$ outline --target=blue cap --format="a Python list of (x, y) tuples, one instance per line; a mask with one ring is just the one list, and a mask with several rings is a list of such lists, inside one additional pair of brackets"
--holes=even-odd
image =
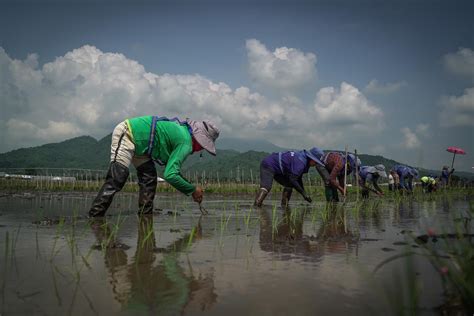
[(408, 167), (409, 168), (409, 172), (412, 176), (417, 178), (419, 175), (419, 174), (418, 170), (414, 168)]
[(375, 165), (374, 167), (376, 171), (380, 177), (386, 178), (387, 176), (385, 169), (385, 166), (382, 164), (377, 164), (379, 165)]
[(324, 164), (321, 160), (324, 155), (324, 151), (316, 147), (314, 147), (309, 150), (304, 150), (305, 155), (310, 159), (314, 161), (322, 166), (324, 166)]
[[(347, 157), (352, 170), (355, 170), (356, 168), (356, 159), (355, 155), (350, 153)], [(357, 159), (357, 166), (360, 167), (361, 165), (361, 161), (358, 157)]]

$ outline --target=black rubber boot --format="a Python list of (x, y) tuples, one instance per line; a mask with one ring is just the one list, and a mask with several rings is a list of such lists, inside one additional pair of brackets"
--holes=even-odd
[(129, 169), (117, 162), (112, 162), (109, 167), (105, 182), (94, 200), (91, 208), (89, 212), (89, 217), (97, 217), (104, 216), (107, 210), (112, 202), (114, 195), (122, 189), (126, 182), (129, 174)]
[(139, 189), (139, 208), (138, 213), (139, 215), (146, 214), (152, 214), (153, 210), (153, 202), (156, 190), (157, 184), (157, 174), (155, 166), (152, 160), (151, 160), (137, 167), (137, 174)]
[(362, 189), (362, 190), (361, 194), (363, 199), (368, 199), (369, 197), (369, 190), (365, 189)]
[(257, 194), (254, 204), (254, 206), (261, 207), (263, 203), (263, 202), (266, 197), (268, 193), (267, 189), (263, 188), (260, 188), (259, 192)]
[(329, 186), (325, 186), (325, 191), (326, 201), (329, 202), (339, 202), (338, 193), (337, 189), (334, 188), (328, 185)]
[(282, 192), (281, 207), (283, 208), (287, 208), (290, 200), (291, 198), (292, 193), (293, 189), (289, 187), (285, 187)]

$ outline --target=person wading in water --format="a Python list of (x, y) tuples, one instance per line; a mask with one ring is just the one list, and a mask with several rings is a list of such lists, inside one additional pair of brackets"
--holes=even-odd
[(192, 195), (193, 200), (199, 203), (203, 200), (203, 191), (200, 186), (196, 186), (187, 181), (180, 173), (182, 164), (190, 154), (206, 149), (211, 155), (216, 155), (215, 142), (219, 135), (219, 129), (210, 121), (199, 121), (191, 120), (181, 121), (177, 118), (169, 119), (165, 117), (151, 116), (144, 116), (125, 120), (116, 126), (112, 135), (110, 165), (104, 183), (93, 202), (89, 214), (90, 218), (104, 216), (112, 201), (115, 194), (123, 188), (129, 175), (129, 167), (131, 163), (136, 167), (139, 189), (139, 214), (148, 214), (153, 212), (153, 201), (157, 185), (157, 173), (155, 167), (155, 162), (165, 167), (164, 174), (164, 179), (179, 191), (187, 195)]

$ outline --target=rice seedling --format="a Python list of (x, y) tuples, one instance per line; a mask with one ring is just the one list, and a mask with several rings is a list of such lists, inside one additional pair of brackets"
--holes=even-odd
[[(426, 258), (438, 273), (441, 278), (446, 299), (445, 304), (440, 307), (448, 312), (451, 310), (460, 310), (469, 311), (474, 309), (474, 265), (472, 264), (474, 260), (474, 245), (472, 241), (472, 236), (464, 232), (464, 230), (458, 226), (455, 234), (450, 234), (444, 233), (436, 235), (434, 231), (430, 229), (426, 235), (416, 236), (410, 234), (410, 238), (417, 243), (422, 252), (407, 250), (404, 253), (393, 256), (385, 260), (376, 267), (375, 271), (383, 267), (388, 263), (403, 257), (407, 258), (407, 267), (411, 268), (410, 260), (415, 256), (420, 256)], [(413, 302), (409, 301), (411, 308), (413, 308), (417, 298), (416, 294), (411, 292), (410, 297)]]
[(145, 220), (139, 219), (139, 225), (141, 226), (140, 229), (143, 229), (145, 234), (144, 235), (143, 239), (140, 245), (141, 249), (142, 247), (143, 249), (150, 239), (154, 237), (153, 235), (154, 231), (153, 226), (153, 222), (152, 218), (150, 221), (149, 219)]
[(3, 273), (2, 292), (2, 315), (5, 310), (5, 299), (6, 285), (8, 274), (8, 259), (10, 252), (10, 242), (9, 231), (5, 231), (4, 248), (4, 256), (3, 269)]
[(20, 223), (17, 230), (16, 230), (14, 238), (12, 238), (11, 242), (10, 251), (10, 255), (12, 264), (13, 266), (16, 256), (16, 248), (18, 241), (19, 236), (22, 224)]
[(59, 222), (56, 229), (56, 233), (54, 239), (53, 245), (51, 251), (50, 257), (50, 261), (53, 261), (55, 256), (58, 254), (61, 249), (56, 249), (57, 244), (59, 237), (63, 230), (65, 221), (64, 217), (60, 217)]
[(58, 271), (58, 269), (55, 265), (53, 268), (53, 264), (54, 263), (50, 262), (51, 270), (53, 285), (55, 296), (57, 300), (58, 306), (60, 306), (62, 305), (62, 301), (59, 289), (58, 288), (56, 276), (56, 272), (54, 271)]
[(41, 254), (39, 246), (38, 234), (37, 230), (35, 233), (35, 237), (36, 253), (36, 260), (40, 259), (41, 258)]
[[(368, 271), (365, 266), (355, 263), (357, 269), (359, 273), (368, 284), (368, 288), (371, 288), (374, 294), (387, 303), (389, 309), (393, 314), (402, 316), (407, 315), (416, 315), (420, 313), (420, 309), (419, 304), (422, 291), (422, 284), (415, 269), (415, 262), (413, 257), (406, 254), (413, 253), (407, 246), (404, 253), (393, 256), (392, 258), (405, 258), (404, 265), (391, 268), (391, 278), (379, 278), (380, 275), (379, 270), (393, 260), (391, 259), (378, 265), (373, 272)], [(376, 313), (369, 304), (366, 309), (370, 310), (370, 314)]]
[(272, 216), (271, 220), (272, 234), (272, 240), (278, 233), (278, 226), (282, 219), (279, 219), (279, 217), (277, 211), (277, 207), (275, 203), (272, 208)]
[(116, 239), (120, 228), (125, 221), (127, 217), (122, 216), (122, 212), (119, 212), (116, 222), (111, 224), (111, 229), (109, 229), (109, 226), (105, 222), (103, 228), (107, 231), (106, 235), (106, 239), (103, 240), (101, 244), (102, 251), (105, 251), (109, 246), (114, 244), (114, 242)]
[(227, 214), (228, 213), (224, 212), (220, 215), (219, 220), (219, 235), (218, 244), (221, 249), (222, 249), (224, 245), (224, 241), (225, 233), (228, 227), (228, 224), (232, 215), (232, 214), (227, 215)]
[(196, 232), (196, 228), (194, 227), (193, 227), (190, 232), (187, 244), (187, 248), (189, 249), (193, 242), (193, 238), (194, 238)]
[(246, 234), (248, 233), (250, 221), (252, 213), (252, 208), (250, 208), (248, 212), (245, 214), (244, 215), (244, 221), (246, 230)]

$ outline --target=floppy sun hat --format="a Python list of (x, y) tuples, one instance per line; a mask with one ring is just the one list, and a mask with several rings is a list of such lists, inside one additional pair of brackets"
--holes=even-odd
[(357, 167), (360, 167), (361, 165), (362, 164), (360, 159), (358, 157), (356, 161), (356, 159), (355, 155), (350, 153), (347, 156), (349, 165), (351, 168), (351, 169), (355, 170), (357, 164)]
[(387, 176), (385, 169), (385, 166), (382, 164), (377, 164), (379, 165), (375, 165), (374, 167), (376, 171), (380, 177), (386, 178)]
[(218, 137), (220, 132), (218, 128), (214, 124), (214, 123), (208, 120), (201, 121), (189, 120), (187, 122), (189, 125), (191, 127), (194, 139), (207, 151), (211, 154), (215, 156), (216, 154), (215, 142)]
[(324, 166), (324, 164), (321, 160), (324, 154), (324, 151), (316, 147), (314, 147), (309, 150), (306, 150), (304, 151), (307, 157), (314, 161), (322, 166)]
[(418, 178), (419, 174), (418, 170), (414, 168), (410, 168), (409, 173), (414, 177)]

